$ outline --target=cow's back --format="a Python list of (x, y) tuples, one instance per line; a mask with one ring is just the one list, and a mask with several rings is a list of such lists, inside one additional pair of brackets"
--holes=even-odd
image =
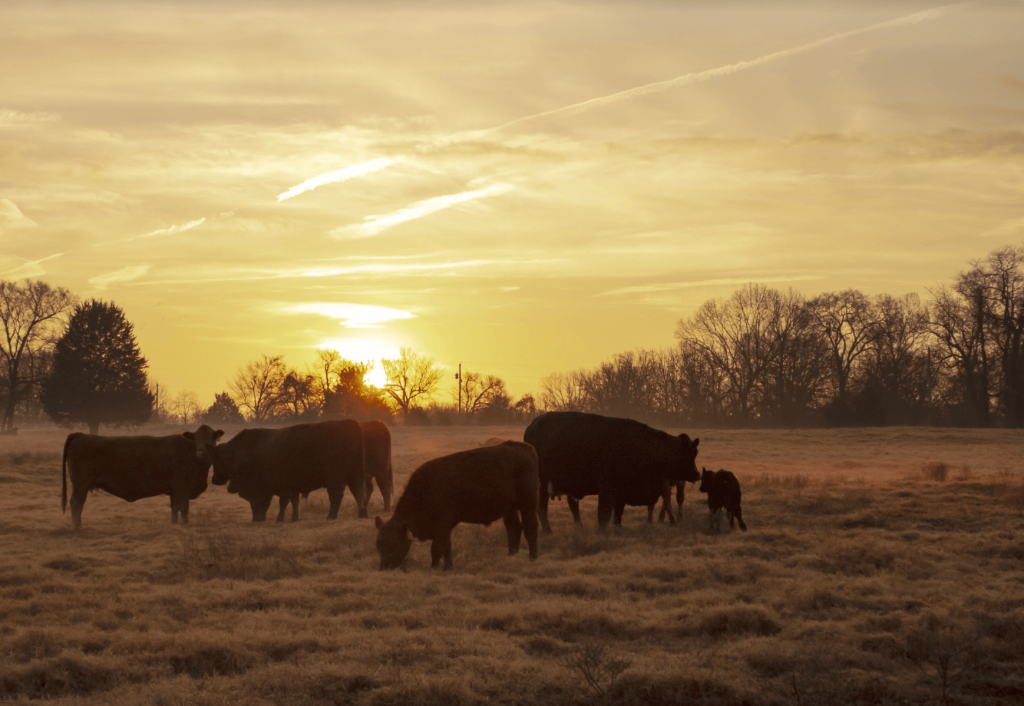
[(414, 535), (421, 539), (429, 539), (459, 523), (488, 524), (503, 517), (512, 506), (525, 511), (524, 516), (536, 518), (537, 494), (537, 455), (533, 447), (522, 442), (509, 441), (499, 445), (472, 449), (427, 461), (413, 472), (397, 505), (394, 517), (409, 523)]

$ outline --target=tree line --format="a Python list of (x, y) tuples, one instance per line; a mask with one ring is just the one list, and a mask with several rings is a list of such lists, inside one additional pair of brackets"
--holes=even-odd
[(783, 291), (751, 282), (727, 298), (705, 301), (693, 315), (677, 322), (674, 345), (660, 350), (634, 350), (616, 355), (592, 369), (553, 373), (542, 379), (539, 402), (529, 393), (515, 400), (499, 376), (466, 370), (447, 391), (450, 401), (438, 401), (445, 369), (423, 354), (404, 347), (397, 358), (380, 361), (387, 381), (380, 389), (364, 382), (372, 364), (347, 360), (332, 350), (319, 350), (303, 368), (288, 367), (281, 356), (264, 355), (244, 365), (205, 409), (193, 392), (183, 391), (170, 398), (150, 382), (130, 323), (116, 304), (92, 300), (82, 303), (69, 291), (30, 279), (22, 283), (0, 281), (0, 433), (16, 432), (15, 418), (50, 419), (61, 425), (142, 425), (152, 417), (182, 423), (298, 422), (333, 416), (424, 424), (525, 423), (544, 410), (577, 410), (640, 419), (668, 426), (794, 426), (889, 425), (1024, 426), (1024, 247), (1005, 246), (976, 261), (946, 284), (928, 290), (927, 302), (915, 294), (868, 296), (855, 289), (824, 293), (810, 299), (791, 289)]
[(1024, 246), (999, 248), (957, 275), (952, 282), (930, 289), (928, 302), (916, 294), (868, 296), (855, 289), (824, 293), (810, 299), (791, 289), (784, 291), (750, 283), (726, 298), (704, 302), (694, 314), (677, 322), (675, 346), (661, 350), (637, 350), (616, 355), (595, 368), (549, 375), (542, 380), (541, 407), (552, 410), (579, 410), (649, 420), (676, 426), (786, 426), (891, 425), (1022, 426), (1024, 416)]

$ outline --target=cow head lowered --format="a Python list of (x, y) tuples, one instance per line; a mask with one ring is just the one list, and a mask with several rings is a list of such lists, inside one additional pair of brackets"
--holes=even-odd
[(385, 523), (378, 515), (374, 520), (378, 531), (376, 546), (380, 555), (380, 570), (394, 569), (400, 567), (405, 560), (411, 548), (412, 540), (409, 536), (409, 530), (408, 525), (395, 523), (393, 518)]
[(691, 440), (687, 434), (682, 433), (677, 437), (682, 448), (682, 466), (680, 470), (681, 474), (677, 480), (694, 483), (701, 480), (701, 474), (698, 470), (695, 461), (698, 452), (699, 438)]

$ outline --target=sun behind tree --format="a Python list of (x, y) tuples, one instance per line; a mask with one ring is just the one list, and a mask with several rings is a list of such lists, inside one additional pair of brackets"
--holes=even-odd
[(141, 354), (134, 337), (133, 326), (126, 318), (123, 311), (113, 303), (91, 300), (76, 307), (64, 334), (56, 343), (53, 362), (53, 372), (44, 384), (40, 397), (45, 411), (59, 425), (87, 423), (91, 434), (98, 433), (100, 424), (117, 426), (145, 424), (152, 413), (154, 398), (148, 389), (146, 370), (148, 363)]

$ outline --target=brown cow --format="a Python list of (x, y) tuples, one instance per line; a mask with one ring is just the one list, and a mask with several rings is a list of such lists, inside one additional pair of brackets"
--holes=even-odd
[[(373, 482), (376, 481), (382, 495), (385, 511), (390, 511), (394, 488), (394, 480), (391, 459), (391, 435), (386, 423), (374, 420), (360, 423), (363, 437), (364, 460), (366, 485), (363, 504), (359, 509), (360, 517), (368, 517), (368, 503), (373, 491)], [(292, 506), (292, 521), (298, 521), (299, 492), (288, 495), (280, 495), (277, 522), (283, 521), (288, 505)], [(309, 493), (305, 492), (301, 496), (308, 497)]]
[(452, 569), (451, 532), (461, 522), (488, 525), (499, 518), (505, 521), (510, 556), (518, 552), (522, 533), (527, 537), (531, 559), (536, 559), (538, 527), (537, 512), (538, 465), (536, 452), (529, 444), (509, 440), (501, 445), (471, 449), (431, 460), (420, 466), (410, 477), (391, 519), (384, 523), (378, 515), (375, 520), (378, 533), (376, 542), (382, 570), (396, 568), (404, 562), (412, 543), (409, 534), (421, 541), (431, 540), (432, 567), (436, 568), (443, 556), (445, 570)]
[(331, 500), (327, 519), (336, 519), (345, 488), (349, 488), (356, 499), (360, 517), (367, 517), (364, 499), (365, 487), (362, 435), (359, 424), (353, 420), (301, 424), (275, 429), (244, 429), (229, 441), (215, 448), (212, 484), (228, 486), (227, 490), (250, 502), (254, 522), (264, 521), (274, 496), (279, 495), (284, 506), (291, 497), (325, 487)]
[(182, 524), (188, 524), (189, 502), (207, 489), (207, 479), (217, 440), (225, 433), (202, 424), (197, 431), (162, 437), (144, 436), (103, 436), (73, 432), (65, 440), (62, 462), (62, 512), (66, 510), (68, 502), (68, 475), (72, 483), (71, 505), (73, 529), (81, 528), (81, 513), (89, 491), (97, 488), (130, 502), (159, 495), (170, 495), (171, 523), (176, 523), (180, 514)]

